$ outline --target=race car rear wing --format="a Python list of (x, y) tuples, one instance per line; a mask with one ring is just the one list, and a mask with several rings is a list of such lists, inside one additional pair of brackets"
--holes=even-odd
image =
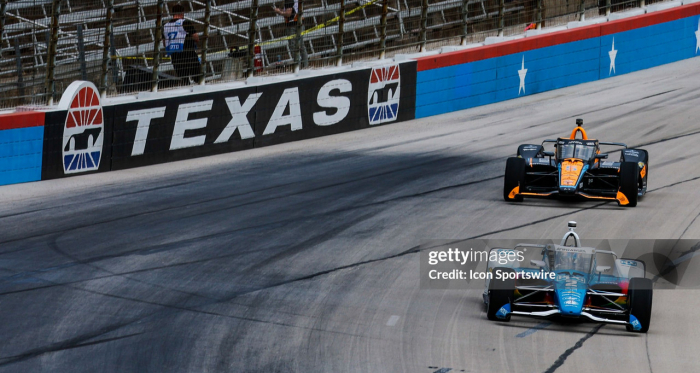
[(599, 142), (599, 145), (618, 146), (621, 147), (618, 149), (606, 150), (605, 154), (626, 150), (624, 149), (628, 149), (627, 145), (623, 143), (613, 142)]
[[(599, 145), (620, 146), (625, 148), (626, 150), (628, 147), (625, 143), (615, 142), (598, 142)], [(545, 139), (542, 143), (543, 146), (546, 143), (557, 143), (558, 140), (554, 139)]]
[(626, 149), (627, 149), (627, 145), (623, 143), (613, 142), (599, 142), (599, 145), (604, 145), (619, 146), (623, 147)]

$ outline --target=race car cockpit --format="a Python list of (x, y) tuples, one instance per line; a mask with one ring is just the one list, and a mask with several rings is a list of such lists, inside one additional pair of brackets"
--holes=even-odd
[(557, 155), (560, 160), (571, 158), (582, 159), (580, 160), (588, 161), (593, 158), (597, 152), (597, 147), (594, 141), (567, 141), (564, 139), (559, 139), (557, 147)]
[(573, 271), (582, 273), (586, 275), (590, 273), (593, 260), (593, 254), (580, 249), (568, 248), (551, 249), (548, 253), (549, 255), (553, 255), (553, 266), (552, 270), (555, 272), (562, 271)]

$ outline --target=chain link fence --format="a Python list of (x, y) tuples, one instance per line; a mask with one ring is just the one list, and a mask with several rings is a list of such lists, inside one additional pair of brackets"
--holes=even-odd
[(446, 46), (483, 42), (488, 36), (509, 36), (523, 33), (527, 29), (562, 26), (569, 22), (603, 16), (662, 1), (646, 0), (301, 0), (194, 0), (187, 1), (141, 0), (0, 0), (0, 109), (32, 110), (55, 103), (69, 84), (76, 80), (92, 81), (106, 97), (169, 89), (186, 86), (241, 81), (249, 77), (286, 74), (305, 69), (313, 69), (430, 50)]

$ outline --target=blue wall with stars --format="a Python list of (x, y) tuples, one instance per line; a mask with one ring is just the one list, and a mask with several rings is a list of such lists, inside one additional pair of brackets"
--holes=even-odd
[[(671, 21), (590, 38), (539, 48), (438, 68), (418, 71), (416, 91), (416, 119), (493, 103), (624, 74), (689, 58), (700, 56), (696, 34), (700, 27), (700, 16), (696, 15)], [(614, 71), (611, 71), (611, 57), (609, 52), (614, 48), (616, 52)], [(522, 88), (519, 72), (523, 70), (523, 62), (526, 70)], [(497, 44), (482, 48), (499, 48)], [(517, 41), (525, 43), (528, 37)], [(514, 48), (500, 48), (506, 51)], [(468, 50), (463, 53), (474, 53)]]

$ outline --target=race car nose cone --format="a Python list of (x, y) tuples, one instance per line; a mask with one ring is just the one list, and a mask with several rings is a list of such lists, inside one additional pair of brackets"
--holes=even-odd
[(561, 315), (567, 317), (579, 317), (582, 311), (586, 290), (582, 288), (580, 289), (559, 289), (557, 292), (559, 302), (560, 312)]

